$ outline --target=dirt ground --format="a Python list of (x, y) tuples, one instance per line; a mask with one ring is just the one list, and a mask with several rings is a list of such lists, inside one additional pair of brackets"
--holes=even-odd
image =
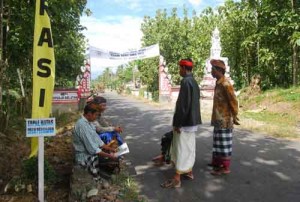
[[(11, 133), (8, 135), (1, 134), (1, 141), (0, 146), (1, 150), (0, 169), (0, 202), (30, 202), (37, 201), (37, 197), (38, 195), (36, 186), (33, 187), (33, 191), (30, 193), (25, 190), (18, 192), (20, 193), (12, 192), (4, 193), (4, 188), (13, 176), (19, 176), (21, 171), (21, 162), (29, 156), (30, 148), (30, 140), (25, 138), (21, 134)], [(46, 187), (45, 192), (45, 199), (48, 201), (52, 201), (63, 202), (68, 201), (68, 196), (70, 184), (69, 180), (72, 169), (73, 157), (70, 128), (66, 127), (62, 132), (54, 137), (52, 137), (45, 141), (45, 157), (55, 170), (58, 177), (57, 183), (50, 187)]]

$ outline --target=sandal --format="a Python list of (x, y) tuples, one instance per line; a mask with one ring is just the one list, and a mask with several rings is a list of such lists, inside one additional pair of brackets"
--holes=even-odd
[(185, 173), (187, 174), (183, 174), (183, 177), (187, 179), (188, 180), (194, 180), (194, 176), (193, 173)]
[(162, 188), (180, 188), (181, 186), (181, 182), (174, 179), (169, 179), (167, 180), (163, 183), (161, 185)]

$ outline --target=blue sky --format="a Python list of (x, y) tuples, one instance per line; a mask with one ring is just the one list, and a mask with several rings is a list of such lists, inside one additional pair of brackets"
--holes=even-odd
[[(199, 14), (203, 9), (209, 6), (214, 8), (224, 3), (224, 0), (88, 0), (87, 7), (92, 11), (92, 15), (88, 17), (84, 15), (81, 19), (81, 24), (85, 26), (88, 29), (83, 32), (87, 39), (90, 45), (103, 49), (114, 51), (124, 51), (141, 48), (141, 43), (142, 33), (139, 29), (145, 15), (151, 17), (155, 17), (156, 10), (161, 9), (166, 9), (169, 13), (175, 6), (178, 10), (178, 14), (181, 15), (184, 5), (188, 10), (190, 15), (194, 9)], [(91, 61), (93, 78), (103, 71), (103, 68), (109, 66), (114, 67), (120, 64), (120, 62), (102, 61), (94, 59)]]
[(142, 17), (145, 15), (154, 16), (157, 9), (165, 9), (170, 10), (175, 7), (179, 8), (179, 11), (184, 5), (190, 10), (195, 9), (196, 11), (200, 11), (204, 8), (209, 6), (214, 7), (223, 3), (225, 0), (147, 0), (99, 0), (88, 0), (87, 6), (93, 10), (95, 17), (100, 18), (104, 18), (108, 16), (124, 15), (128, 15), (138, 17)]

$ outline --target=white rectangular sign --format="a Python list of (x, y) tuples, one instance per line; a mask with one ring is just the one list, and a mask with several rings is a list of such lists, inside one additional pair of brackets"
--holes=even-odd
[(78, 98), (77, 89), (75, 90), (55, 90), (53, 94), (52, 104), (53, 103), (59, 103), (57, 104), (64, 103), (76, 103), (78, 102)]
[(40, 137), (51, 136), (55, 136), (56, 132), (56, 125), (55, 118), (42, 118), (40, 119), (26, 119), (26, 137)]
[(117, 52), (104, 50), (94, 47), (91, 46), (89, 49), (90, 55), (92, 57), (105, 59), (116, 60), (132, 60), (148, 58), (159, 56), (160, 52), (159, 51), (159, 45), (157, 44), (154, 45), (142, 48), (138, 50), (136, 50), (125, 52)]

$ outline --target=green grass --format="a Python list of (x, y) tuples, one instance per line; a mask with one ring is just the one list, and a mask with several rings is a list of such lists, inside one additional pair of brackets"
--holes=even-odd
[(262, 102), (267, 99), (271, 99), (274, 102), (282, 102), (282, 101), (286, 102), (290, 102), (294, 103), (296, 102), (300, 102), (300, 87), (293, 87), (291, 88), (286, 89), (278, 88), (274, 89), (263, 92), (259, 95), (253, 97), (245, 96), (247, 99), (241, 101), (245, 103), (243, 104), (252, 103), (256, 103), (258, 104)]
[(56, 113), (53, 114), (56, 120), (56, 125), (59, 129), (59, 127), (63, 127), (70, 123), (72, 123), (76, 122), (76, 121), (80, 116), (78, 112), (65, 112), (60, 114)]
[(283, 114), (269, 112), (267, 111), (263, 111), (258, 113), (248, 112), (244, 112), (243, 115), (245, 118), (249, 118), (254, 119), (258, 121), (262, 121), (270, 124), (274, 124), (282, 126), (289, 126), (287, 127), (293, 126), (297, 123), (297, 119), (298, 117), (293, 116), (287, 113), (281, 113)]
[(241, 115), (241, 119), (244, 120), (242, 126), (242, 127), (253, 130), (254, 131), (262, 132), (268, 135), (281, 138), (300, 138), (300, 133), (295, 126), (297, 123), (297, 118), (299, 117), (291, 116), (292, 115), (286, 113), (282, 114), (272, 113), (263, 111), (263, 112), (256, 113), (248, 112), (243, 112)]
[(139, 195), (139, 190), (138, 185), (133, 177), (131, 177), (128, 173), (123, 171), (119, 174), (114, 176), (112, 179), (113, 184), (120, 186), (121, 188), (119, 196), (120, 199), (125, 202), (146, 202), (146, 200)]
[(299, 87), (297, 88), (283, 89), (279, 89), (278, 92), (278, 96), (284, 99), (283, 100), (283, 101), (292, 102), (300, 102), (300, 89)]
[[(246, 121), (243, 127), (253, 130), (257, 131), (264, 132), (272, 136), (278, 137), (291, 138), (300, 138), (300, 130), (299, 126), (300, 122), (300, 87), (292, 87), (294, 88), (284, 89), (278, 88), (266, 91), (258, 95), (254, 96), (248, 96), (244, 94), (240, 98), (241, 107), (240, 117)], [(262, 110), (259, 112), (254, 112), (254, 111)], [(280, 107), (284, 106), (284, 108)]]

